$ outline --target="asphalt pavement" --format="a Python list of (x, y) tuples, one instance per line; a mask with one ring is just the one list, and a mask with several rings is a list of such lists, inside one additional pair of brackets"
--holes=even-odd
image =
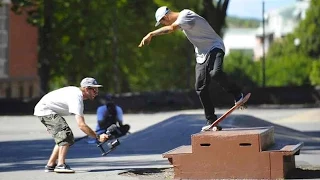
[[(103, 158), (98, 148), (93, 144), (88, 144), (85, 139), (76, 143), (71, 147), (67, 157), (67, 163), (77, 172), (73, 174), (67, 174), (45, 173), (44, 168), (51, 153), (54, 143), (51, 137), (37, 118), (33, 116), (0, 116), (0, 179), (16, 180), (59, 179), (69, 180), (74, 179), (93, 179), (97, 180), (104, 179), (120, 180), (133, 179), (141, 179), (142, 176), (137, 175), (133, 176), (124, 176), (120, 174), (131, 170), (144, 169), (158, 169), (171, 167), (167, 159), (162, 158), (162, 153), (182, 145), (187, 145), (191, 144), (190, 138), (192, 134), (199, 132), (205, 121), (202, 110), (183, 110), (185, 111), (162, 112), (143, 114), (125, 114), (124, 117), (125, 122), (131, 125), (130, 135), (120, 138), (121, 145), (115, 150)], [(251, 107), (242, 111), (236, 110), (226, 119), (222, 123), (223, 128), (246, 127), (260, 127), (273, 126), (275, 129), (275, 139), (286, 143), (297, 142), (304, 142), (304, 145), (299, 155), (296, 156), (296, 167), (320, 168), (320, 108), (273, 108)], [(65, 118), (72, 129), (76, 137), (81, 137), (85, 134), (79, 130), (73, 116), (69, 116)], [(87, 114), (85, 118), (90, 127), (94, 128), (96, 124), (95, 114)], [(228, 109), (218, 109), (216, 114), (220, 115)], [(320, 178), (320, 174), (314, 177)]]

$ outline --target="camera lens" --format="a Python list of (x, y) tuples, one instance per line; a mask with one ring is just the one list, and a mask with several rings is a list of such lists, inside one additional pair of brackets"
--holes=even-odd
[(116, 147), (116, 146), (120, 145), (120, 141), (117, 139), (109, 143), (108, 144), (109, 148), (111, 148), (111, 149)]

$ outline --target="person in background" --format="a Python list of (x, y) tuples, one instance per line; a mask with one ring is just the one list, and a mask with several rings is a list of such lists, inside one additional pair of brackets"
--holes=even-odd
[[(110, 94), (106, 94), (105, 98), (101, 101), (103, 101), (103, 105), (99, 106), (97, 109), (97, 118), (96, 133), (98, 134), (102, 134), (106, 132), (108, 128), (112, 125), (116, 125), (115, 134), (118, 134), (113, 138), (117, 138), (127, 134), (129, 132), (130, 126), (127, 124), (123, 124), (123, 111), (121, 107), (115, 104)], [(89, 138), (88, 143), (96, 143), (95, 139), (90, 139)]]

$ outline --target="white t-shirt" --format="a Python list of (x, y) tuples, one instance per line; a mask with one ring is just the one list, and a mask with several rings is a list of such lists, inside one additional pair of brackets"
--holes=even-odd
[(83, 104), (83, 97), (82, 92), (78, 87), (71, 86), (67, 87), (66, 87), (55, 90), (51, 92), (50, 92), (41, 98), (41, 99), (37, 104), (34, 109), (34, 115), (37, 116), (44, 116), (52, 114), (58, 114), (62, 116), (67, 115), (73, 114), (83, 116), (84, 105)]
[(203, 63), (205, 60), (207, 55), (212, 49), (217, 48), (221, 49), (225, 52), (225, 49), (223, 41), (221, 38), (213, 29), (205, 19), (194, 12), (188, 9), (183, 9), (179, 14), (177, 19), (174, 23), (178, 25), (189, 40), (194, 46), (195, 50), (196, 58), (197, 63)]

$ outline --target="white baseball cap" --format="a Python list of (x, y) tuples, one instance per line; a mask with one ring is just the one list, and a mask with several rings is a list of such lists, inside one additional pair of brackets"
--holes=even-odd
[(158, 26), (160, 24), (160, 20), (169, 12), (170, 12), (170, 10), (167, 6), (163, 6), (159, 8), (158, 8), (155, 14), (156, 22), (155, 26)]
[(83, 79), (80, 84), (81, 87), (102, 87), (102, 85), (99, 85), (95, 79), (91, 77), (87, 77)]

